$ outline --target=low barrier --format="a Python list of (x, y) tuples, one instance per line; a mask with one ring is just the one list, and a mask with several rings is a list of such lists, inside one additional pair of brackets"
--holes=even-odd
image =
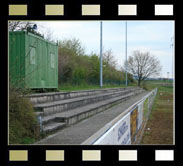
[(142, 127), (145, 122), (147, 122), (147, 120), (150, 114), (154, 101), (155, 97), (157, 93), (157, 88), (156, 88), (149, 93), (140, 100), (134, 104), (118, 116), (113, 120), (107, 124), (101, 129), (96, 133), (93, 135), (88, 139), (81, 144), (86, 145), (127, 145), (132, 144), (137, 142), (138, 133), (142, 130), (143, 127)]

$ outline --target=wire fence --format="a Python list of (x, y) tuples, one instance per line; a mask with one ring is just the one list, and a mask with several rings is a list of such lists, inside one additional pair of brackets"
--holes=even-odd
[[(62, 77), (61, 80), (59, 82), (60, 85), (64, 84), (68, 84), (76, 86), (87, 84), (90, 85), (98, 85), (100, 84), (100, 80), (98, 79), (91, 78), (87, 79), (83, 79), (75, 77), (71, 78), (73, 79), (64, 80)], [(106, 85), (117, 85), (121, 86), (122, 85), (126, 85), (126, 81), (124, 79), (123, 81), (119, 80), (103, 79), (103, 84)], [(134, 81), (128, 80), (127, 83), (129, 84), (133, 82)]]

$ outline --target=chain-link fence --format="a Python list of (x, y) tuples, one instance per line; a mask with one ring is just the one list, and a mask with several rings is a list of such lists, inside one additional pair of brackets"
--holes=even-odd
[[(75, 77), (71, 79), (67, 79), (67, 80), (61, 77), (59, 83), (60, 81), (60, 85), (69, 84), (75, 86), (79, 86), (87, 84), (88, 85), (100, 85), (100, 81), (99, 79), (91, 78), (87, 79), (83, 79)], [(103, 79), (103, 85), (117, 85), (119, 86), (126, 85), (126, 81), (124, 79), (123, 81), (121, 80), (104, 79)], [(130, 80), (127, 80), (127, 84), (129, 85), (130, 83), (134, 83)]]

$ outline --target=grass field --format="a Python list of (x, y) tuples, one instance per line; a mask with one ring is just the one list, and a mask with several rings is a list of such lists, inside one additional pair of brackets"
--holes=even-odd
[(150, 89), (157, 87), (158, 87), (158, 92), (148, 121), (145, 129), (144, 134), (142, 138), (141, 144), (173, 144), (173, 97), (173, 86), (169, 85), (156, 82), (149, 82), (148, 84), (147, 82), (147, 87)]
[[(101, 87), (98, 85), (81, 84), (79, 85), (65, 84), (61, 84), (60, 86), (59, 84), (58, 90), (61, 91), (73, 91), (82, 90), (97, 89), (101, 89)], [(157, 87), (163, 87), (163, 86), (167, 87), (172, 86), (172, 81), (170, 81), (164, 80), (166, 81), (161, 80), (157, 80), (155, 81), (145, 81), (145, 84), (142, 83), (142, 88), (149, 90), (151, 90)], [(102, 88), (112, 88), (122, 87), (126, 87), (125, 82), (124, 84), (116, 85), (118, 84), (111, 85), (113, 84), (109, 84), (107, 85), (105, 84), (104, 83)], [(137, 82), (133, 82), (133, 83), (128, 84), (128, 86), (137, 86)]]
[[(72, 91), (83, 90), (96, 89), (100, 89), (102, 88), (98, 85), (91, 85), (85, 84), (78, 86), (80, 85), (74, 85), (74, 86), (70, 84), (64, 84), (60, 85), (58, 89), (60, 90), (58, 91)], [(121, 87), (126, 87), (126, 85), (124, 84), (120, 84), (122, 85), (103, 85), (102, 89), (103, 88), (115, 88), (119, 87), (123, 88)], [(134, 82), (134, 84), (131, 83), (127, 86), (137, 86)]]

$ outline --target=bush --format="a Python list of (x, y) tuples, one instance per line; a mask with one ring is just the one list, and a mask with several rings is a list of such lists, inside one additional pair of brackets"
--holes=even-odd
[(22, 94), (22, 92), (14, 90), (15, 89), (10, 89), (9, 94), (9, 144), (29, 144), (34, 142), (39, 136), (39, 129), (36, 116), (34, 112), (32, 104), (28, 99), (23, 97)]
[[(100, 55), (97, 54), (92, 52), (89, 54), (86, 53), (84, 47), (78, 39), (72, 38), (74, 39), (67, 39), (59, 41), (58, 52), (58, 73), (59, 85), (66, 84), (76, 85), (87, 84), (92, 84), (94, 85), (99, 84), (100, 80)], [(106, 50), (103, 54), (103, 79), (105, 83), (105, 80), (110, 84), (118, 85), (125, 80), (124, 74), (125, 74), (123, 70), (117, 68), (117, 61), (115, 60), (115, 56), (113, 55), (112, 50)], [(133, 83), (133, 78), (131, 74), (129, 72), (128, 75), (128, 80)]]

